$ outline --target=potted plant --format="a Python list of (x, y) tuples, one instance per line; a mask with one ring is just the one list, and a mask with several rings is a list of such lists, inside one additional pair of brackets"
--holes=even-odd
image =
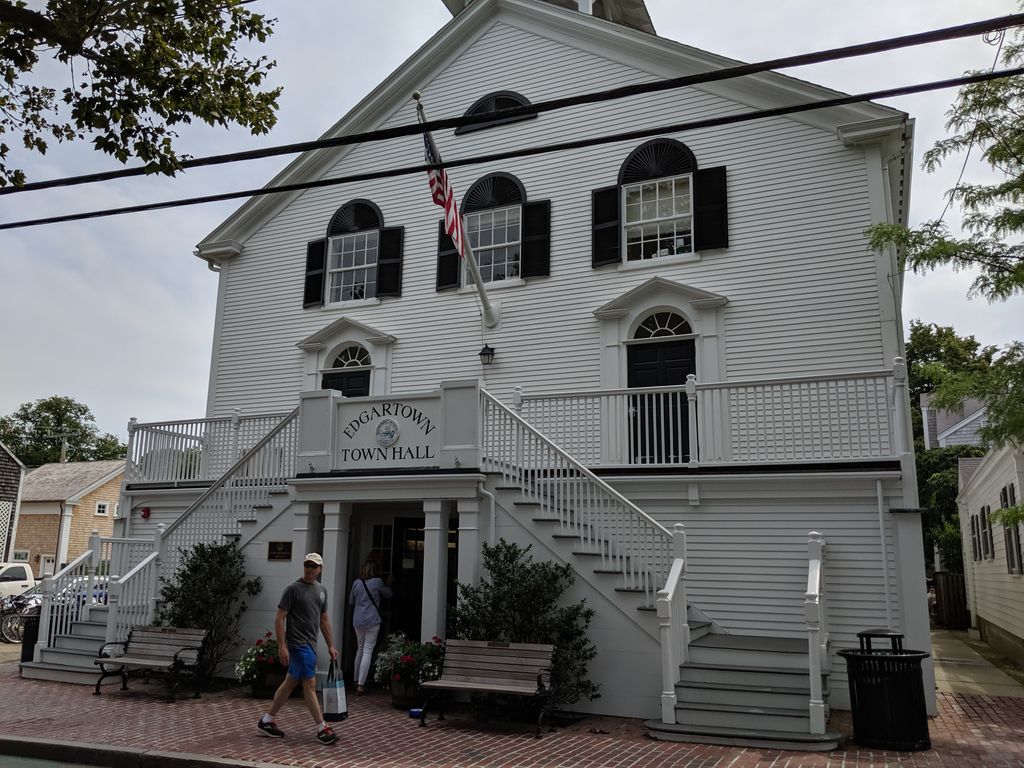
[(378, 654), (374, 670), (374, 680), (391, 691), (393, 707), (404, 709), (423, 705), (420, 685), (425, 681), (437, 679), (440, 674), (443, 651), (443, 639), (435, 637), (429, 642), (424, 643), (412, 640), (400, 632), (389, 635), (382, 650)]
[[(287, 673), (287, 668), (281, 665), (279, 658), (279, 647), (271, 632), (268, 631), (241, 654), (235, 666), (236, 677), (241, 682), (251, 682), (252, 694), (255, 698), (273, 698), (275, 692), (283, 681)], [(301, 694), (301, 686), (297, 686), (292, 695), (295, 696)]]

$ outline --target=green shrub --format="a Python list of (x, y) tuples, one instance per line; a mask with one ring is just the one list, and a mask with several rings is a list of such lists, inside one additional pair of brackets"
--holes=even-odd
[(247, 579), (244, 556), (234, 541), (221, 544), (198, 543), (188, 551), (181, 550), (181, 559), (173, 580), (161, 577), (161, 604), (156, 621), (163, 626), (206, 629), (207, 633), (201, 674), (208, 682), (240, 642), (239, 629), (242, 615), (247, 610), (246, 596), (252, 597), (260, 593), (263, 587), (259, 578)]
[(575, 580), (570, 567), (550, 562), (534, 562), (529, 549), (501, 540), (494, 545), (483, 544), (483, 564), (486, 574), (478, 586), (460, 584), (456, 613), (452, 627), (452, 635), (459, 639), (551, 644), (555, 646), (552, 674), (556, 703), (564, 705), (583, 699), (592, 700), (600, 696), (598, 686), (587, 678), (587, 666), (598, 651), (586, 634), (595, 611), (581, 601), (563, 607), (558, 602)]

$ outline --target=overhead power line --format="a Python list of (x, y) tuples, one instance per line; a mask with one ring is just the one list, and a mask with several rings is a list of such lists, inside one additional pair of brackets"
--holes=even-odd
[[(355, 144), (378, 141), (492, 121), (498, 113), (502, 118), (536, 114), (579, 105), (596, 103), (742, 77), (773, 70), (803, 66), (972, 36), (1024, 24), (1024, 14), (1014, 14), (931, 31), (731, 67), (709, 72), (620, 87), (541, 102), (482, 115), (442, 119), (361, 133), (259, 149), (184, 160), (180, 165), (185, 169), (225, 164)], [(30, 183), (17, 187), (0, 188), (0, 195), (13, 194), (152, 174), (146, 167), (134, 167)]]
[[(597, 137), (484, 155), (445, 162), (443, 167), (450, 168), (577, 149), (658, 135), (703, 129), (880, 99), (954, 87), (1024, 74), (1024, 67), (972, 75), (915, 85), (881, 90), (788, 106), (681, 123)], [(153, 203), (13, 222), (0, 224), (0, 230), (5, 230), (148, 211), (189, 206), (249, 197), (290, 192), (421, 173), (441, 167), (441, 164), (422, 164), (393, 169), (319, 180)]]

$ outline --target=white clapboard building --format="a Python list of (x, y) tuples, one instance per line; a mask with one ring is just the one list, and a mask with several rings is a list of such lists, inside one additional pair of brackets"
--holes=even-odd
[[(739, 63), (656, 35), (643, 0), (444, 0), (454, 18), (327, 133), (328, 138), (416, 124), (416, 91), (433, 119), (485, 115), (475, 123), (433, 132), (445, 159), (482, 158), (449, 171), (495, 316), (488, 318), (428, 191), (427, 173), (350, 181), (349, 177), (423, 163), (421, 134), (303, 153), (267, 185), (326, 183), (250, 200), (197, 246), (219, 282), (207, 417), (188, 422), (132, 423), (122, 537), (151, 542), (140, 556), (126, 542), (97, 543), (94, 558), (121, 558), (109, 607), (93, 610), (92, 631), (120, 637), (146, 610), (146, 579), (173, 570), (179, 548), (234, 535), (266, 589), (245, 619), (252, 637), (270, 628), (278, 593), (300, 573), (303, 552), (323, 551), (337, 635), (352, 645), (343, 599), (361, 564), (370, 557), (396, 578), (387, 630), (443, 637), (457, 582), (479, 579), (481, 544), (502, 538), (532, 547), (533, 557), (571, 563), (578, 576), (572, 593), (597, 611), (590, 635), (600, 652), (589, 670), (603, 697), (576, 705), (584, 711), (650, 718), (652, 733), (663, 738), (761, 740), (815, 748), (835, 743), (825, 724), (829, 708), (849, 708), (845, 666), (835, 650), (857, 645), (857, 631), (882, 626), (904, 632), (908, 648), (929, 649), (922, 547), (910, 440), (896, 254), (870, 251), (863, 232), (871, 223), (906, 222), (913, 124), (901, 111), (866, 103), (681, 130), (659, 128), (832, 98), (835, 92), (773, 72), (550, 110), (529, 109), (549, 100), (719, 70)], [(50, 674), (74, 661), (51, 628), (25, 674)], [(488, 156), (572, 139), (577, 148), (497, 160)]]

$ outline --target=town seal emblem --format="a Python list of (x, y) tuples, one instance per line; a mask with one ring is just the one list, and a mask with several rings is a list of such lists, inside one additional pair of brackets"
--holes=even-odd
[(398, 424), (392, 419), (388, 418), (384, 418), (379, 421), (375, 431), (376, 439), (379, 445), (383, 447), (389, 447), (395, 444), (398, 440), (400, 433)]

